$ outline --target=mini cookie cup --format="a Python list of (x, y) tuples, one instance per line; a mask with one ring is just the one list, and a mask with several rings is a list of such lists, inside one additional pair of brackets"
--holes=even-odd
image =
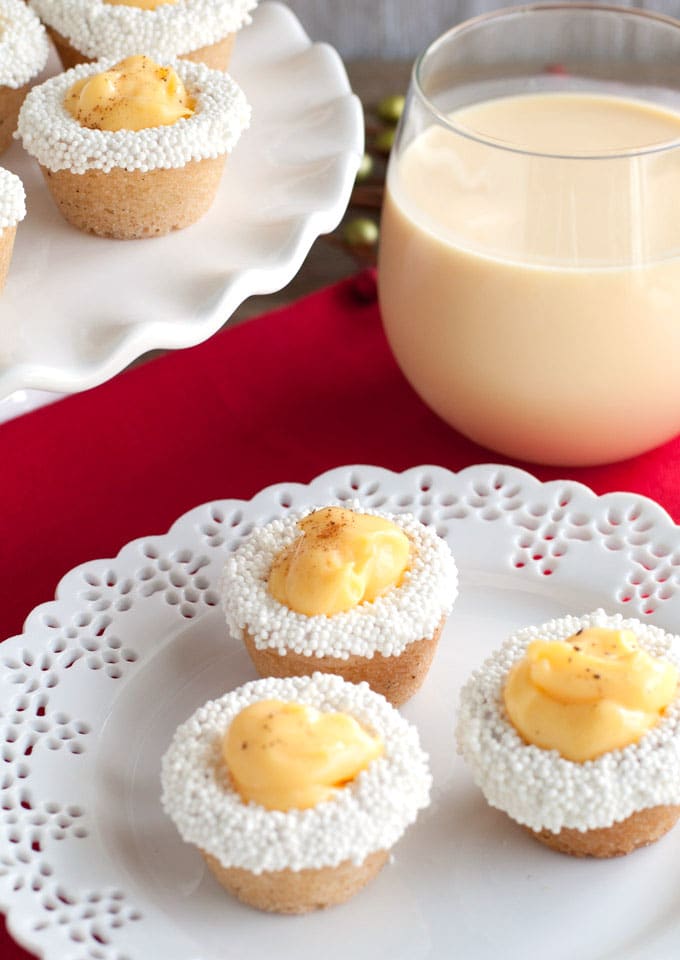
[(43, 26), (22, 0), (0, 0), (0, 153), (4, 152), (11, 144), (21, 106), (33, 80), (44, 69), (49, 53), (49, 43)]
[(600, 611), (581, 617), (567, 617), (516, 632), (475, 672), (461, 692), (459, 719), (456, 732), (458, 747), (489, 804), (501, 810), (529, 831), (534, 838), (555, 850), (575, 856), (602, 858), (624, 855), (656, 841), (672, 828), (680, 815), (680, 690), (657, 723), (637, 742), (582, 763), (566, 760), (555, 750), (545, 750), (525, 742), (510, 723), (503, 702), (503, 689), (510, 668), (523, 657), (532, 640), (565, 640), (579, 630), (590, 626), (632, 630), (643, 650), (680, 668), (680, 638), (653, 626)]
[(226, 562), (222, 579), (222, 605), (230, 635), (241, 638), (260, 676), (286, 677), (317, 672), (337, 674), (354, 683), (365, 681), (397, 707), (404, 703), (420, 688), (430, 668), (444, 624), (457, 596), (457, 568), (448, 546), (436, 533), (409, 514), (388, 514), (357, 507), (357, 512), (382, 516), (401, 527), (411, 542), (410, 564), (401, 584), (371, 602), (366, 602), (349, 611), (329, 616), (305, 616), (276, 601), (268, 590), (267, 581), (275, 556), (302, 534), (296, 522), (312, 511), (280, 518), (255, 531)]
[(0, 154), (7, 150), (11, 144), (16, 127), (19, 111), (30, 86), (27, 84), (17, 89), (0, 85)]
[(116, 61), (105, 60), (75, 68), (31, 90), (20, 113), (18, 131), (26, 150), (38, 160), (47, 184), (62, 215), (72, 225), (85, 232), (116, 239), (135, 239), (160, 236), (194, 223), (208, 210), (215, 196), (226, 158), (249, 123), (250, 109), (240, 88), (225, 74), (185, 60), (171, 63), (197, 103), (195, 114), (172, 124), (135, 131), (125, 130), (113, 131), (91, 130), (80, 125), (64, 107), (64, 97), (75, 81), (109, 69)]
[(25, 194), (21, 180), (15, 175), (0, 167), (0, 292), (4, 288), (12, 256), (17, 227), (17, 224), (25, 217)]
[(226, 70), (229, 64), (237, 32), (250, 21), (250, 14), (258, 0), (178, 0), (160, 5), (154, 11), (124, 4), (111, 4), (98, 0), (30, 0), (31, 6), (44, 22), (65, 69), (104, 58), (122, 59), (142, 50), (162, 61), (179, 57), (202, 63), (214, 69)]
[[(379, 872), (389, 856), (389, 851), (429, 801), (431, 781), (427, 759), (420, 746), (416, 730), (380, 696), (372, 692), (366, 684), (352, 685), (335, 676), (317, 674), (309, 677), (253, 681), (200, 709), (178, 729), (162, 761), (162, 805), (185, 841), (196, 845), (216, 878), (234, 897), (264, 911), (297, 914), (345, 902)], [(324, 712), (344, 711), (384, 739), (384, 753), (330, 799), (310, 809), (281, 812), (243, 801), (233, 788), (221, 754), (222, 739), (232, 720), (245, 706), (267, 698), (304, 703)]]

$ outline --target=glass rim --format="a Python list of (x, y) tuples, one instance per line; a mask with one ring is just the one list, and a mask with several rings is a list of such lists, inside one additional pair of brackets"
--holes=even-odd
[(602, 5), (591, 2), (566, 2), (547, 3), (541, 2), (506, 7), (470, 18), (442, 33), (417, 57), (412, 68), (411, 87), (431, 115), (445, 128), (462, 137), (493, 148), (530, 157), (566, 160), (605, 160), (628, 159), (667, 152), (680, 149), (680, 135), (675, 139), (643, 147), (594, 153), (553, 153), (548, 151), (532, 150), (512, 145), (472, 131), (456, 124), (444, 113), (438, 109), (423, 89), (422, 75), (425, 64), (441, 45), (469, 31), (493, 22), (534, 13), (584, 11), (609, 15), (619, 14), (639, 20), (653, 21), (680, 32), (680, 19), (645, 9), (622, 7), (610, 4)]

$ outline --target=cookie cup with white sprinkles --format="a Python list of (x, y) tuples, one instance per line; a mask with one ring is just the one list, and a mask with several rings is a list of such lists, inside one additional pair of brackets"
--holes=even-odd
[(214, 69), (227, 70), (237, 32), (250, 22), (250, 14), (258, 0), (166, 0), (139, 2), (132, 0), (112, 2), (105, 0), (30, 0), (33, 9), (47, 26), (65, 70), (81, 63), (107, 58), (121, 59), (142, 50), (163, 62), (180, 57), (203, 63)]
[(0, 167), (0, 292), (4, 287), (9, 269), (18, 224), (25, 216), (25, 194), (22, 182), (18, 177), (9, 171)]
[[(581, 617), (567, 617), (518, 631), (474, 673), (462, 690), (457, 731), (458, 748), (488, 802), (528, 829), (534, 838), (558, 851), (576, 856), (609, 857), (623, 855), (657, 840), (673, 826), (680, 815), (680, 700), (675, 669), (680, 666), (680, 638), (653, 626), (600, 611)], [(593, 759), (577, 762), (566, 758), (558, 749), (545, 749), (525, 741), (511, 721), (503, 698), (510, 674), (526, 659), (528, 647), (536, 642), (564, 641), (575, 651), (582, 650), (577, 641), (589, 631), (628, 631), (638, 649), (656, 660), (657, 669), (667, 669), (672, 676), (671, 699), (658, 718), (634, 743), (600, 753)], [(576, 685), (592, 682), (594, 678), (581, 672)], [(567, 723), (561, 732), (569, 736)], [(602, 662), (607, 666), (607, 653)]]
[(48, 58), (49, 44), (44, 28), (36, 16), (22, 0), (0, 0), (0, 154), (10, 145), (16, 126), (20, 108), (32, 82), (45, 66)]
[(135, 129), (93, 129), (81, 124), (66, 108), (64, 100), (75, 84), (119, 66), (115, 61), (107, 60), (79, 66), (32, 89), (19, 113), (18, 134), (27, 152), (36, 158), (58, 208), (67, 221), (84, 232), (117, 239), (133, 239), (160, 236), (192, 224), (207, 212), (215, 197), (226, 159), (249, 124), (251, 110), (242, 91), (228, 75), (189, 61), (177, 60), (158, 69), (173, 69), (195, 102), (194, 113), (168, 124)]
[(339, 674), (352, 683), (364, 681), (398, 707), (420, 688), (430, 668), (441, 632), (457, 596), (457, 569), (448, 544), (410, 514), (389, 514), (357, 507), (353, 512), (359, 517), (378, 517), (390, 522), (408, 541), (408, 562), (400, 581), (375, 598), (337, 613), (310, 615), (292, 608), (272, 595), (269, 579), (278, 557), (295, 548), (303, 536), (302, 526), (318, 514), (337, 509), (333, 507), (281, 517), (254, 531), (226, 562), (222, 580), (222, 604), (230, 635), (242, 639), (258, 672), (263, 676), (293, 676), (316, 671)]
[[(431, 780), (427, 758), (420, 746), (417, 731), (381, 696), (370, 690), (366, 684), (352, 685), (333, 675), (314, 674), (310, 677), (257, 680), (204, 705), (178, 729), (162, 761), (162, 804), (185, 842), (196, 845), (219, 882), (240, 900), (265, 911), (294, 914), (342, 903), (364, 886), (383, 866), (393, 846), (428, 803)], [(231, 725), (247, 707), (272, 700), (312, 708), (322, 715), (343, 713), (382, 741), (382, 752), (350, 782), (335, 789), (331, 797), (304, 809), (269, 809), (258, 803), (244, 801), (235, 786), (224, 759), (223, 744)]]

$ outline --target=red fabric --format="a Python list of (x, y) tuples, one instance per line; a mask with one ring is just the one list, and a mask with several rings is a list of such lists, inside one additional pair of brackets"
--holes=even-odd
[[(363, 274), (286, 308), (229, 330), (193, 349), (172, 353), (125, 373), (106, 384), (0, 427), (0, 501), (4, 518), (0, 546), (0, 584), (4, 585), (0, 616), (0, 638), (20, 631), (24, 618), (35, 605), (51, 598), (60, 577), (74, 565), (114, 554), (132, 538), (164, 532), (181, 513), (205, 501), (222, 497), (249, 498), (265, 485), (281, 481), (308, 481), (322, 471), (342, 464), (365, 463), (401, 470), (423, 462), (458, 470), (473, 463), (506, 461), (456, 434), (424, 406), (406, 383), (392, 359), (381, 327), (371, 274)], [(680, 520), (680, 442), (679, 438), (643, 456), (611, 466), (574, 470), (527, 467), (543, 480), (569, 476), (599, 491), (627, 490), (653, 497)], [(0, 931), (0, 958), (14, 960), (29, 957)]]

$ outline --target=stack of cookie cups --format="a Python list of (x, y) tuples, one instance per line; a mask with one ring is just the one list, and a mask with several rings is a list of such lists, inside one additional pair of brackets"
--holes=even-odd
[[(353, 685), (336, 676), (316, 674), (311, 677), (257, 680), (204, 705), (178, 729), (162, 763), (162, 804), (185, 842), (196, 845), (220, 884), (240, 900), (261, 910), (288, 914), (301, 913), (347, 901), (377, 873), (388, 859), (390, 849), (429, 801), (431, 782), (427, 758), (420, 746), (416, 729), (365, 684)], [(350, 783), (339, 788), (331, 798), (307, 809), (271, 810), (253, 802), (245, 803), (233, 786), (221, 752), (221, 743), (233, 719), (250, 704), (273, 699), (304, 704), (323, 712), (345, 712), (382, 739), (385, 751)]]
[(21, 180), (15, 175), (0, 167), (0, 291), (4, 288), (12, 255), (17, 225), (25, 217), (25, 194)]
[(63, 106), (67, 93), (77, 81), (111, 69), (116, 61), (105, 60), (81, 65), (34, 88), (27, 97), (19, 116), (18, 133), (27, 152), (36, 158), (58, 208), (67, 221), (84, 232), (117, 239), (135, 239), (160, 236), (192, 224), (206, 212), (215, 197), (226, 159), (249, 124), (250, 108), (242, 91), (227, 74), (183, 59), (170, 63), (197, 104), (194, 114), (169, 125), (142, 129), (109, 131), (84, 127)]
[(256, 5), (257, 0), (163, 0), (150, 10), (134, 4), (134, 0), (111, 2), (104, 0), (30, 0), (32, 7), (47, 27), (65, 69), (81, 63), (107, 58), (119, 60), (143, 50), (162, 62), (177, 57), (190, 59), (224, 71), (228, 66), (237, 32), (250, 21), (250, 12)]
[(45, 67), (49, 52), (49, 42), (43, 26), (22, 0), (0, 0), (0, 154), (10, 145), (16, 127), (18, 114), (31, 83)]
[(376, 599), (332, 616), (308, 616), (290, 609), (272, 597), (267, 580), (275, 558), (300, 536), (299, 521), (313, 511), (285, 516), (255, 530), (227, 561), (222, 576), (222, 603), (229, 634), (243, 641), (259, 675), (280, 677), (303, 675), (318, 671), (337, 674), (354, 683), (365, 681), (397, 707), (409, 699), (421, 686), (432, 663), (442, 629), (457, 596), (457, 567), (446, 542), (411, 514), (391, 514), (357, 507), (357, 512), (380, 516), (398, 526), (410, 540), (410, 561), (402, 583)]
[(522, 659), (532, 640), (563, 641), (590, 627), (632, 631), (639, 646), (653, 657), (680, 667), (680, 638), (651, 625), (598, 611), (583, 617), (567, 617), (516, 632), (470, 679), (462, 691), (457, 733), (458, 747), (489, 804), (499, 809), (528, 830), (535, 839), (560, 852), (575, 856), (608, 857), (623, 855), (657, 840), (673, 826), (680, 815), (680, 691), (665, 710), (663, 716), (636, 742), (581, 763), (566, 759), (557, 752), (526, 743), (509, 720), (503, 701), (503, 691), (510, 669)]

